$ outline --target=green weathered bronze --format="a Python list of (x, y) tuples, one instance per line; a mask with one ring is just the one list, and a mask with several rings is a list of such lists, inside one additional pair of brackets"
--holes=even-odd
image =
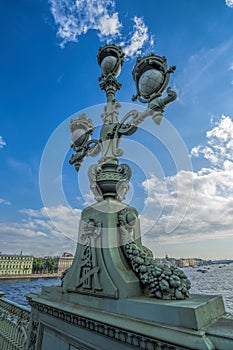
[[(63, 278), (63, 288), (67, 290), (92, 293), (102, 295), (121, 295), (120, 289), (123, 284), (119, 275), (113, 282), (114, 287), (106, 284), (106, 280), (111, 281), (111, 276), (105, 272), (105, 267), (97, 261), (107, 261), (107, 266), (124, 265), (122, 253), (127, 260), (131, 269), (138, 279), (138, 287), (134, 290), (143, 291), (149, 290), (157, 299), (184, 299), (189, 296), (190, 282), (182, 271), (174, 267), (169, 267), (165, 265), (158, 265), (153, 258), (146, 253), (141, 244), (139, 221), (136, 210), (126, 205), (118, 207), (115, 203), (123, 201), (129, 188), (129, 182), (131, 175), (131, 168), (126, 164), (119, 164), (119, 158), (123, 153), (120, 144), (121, 137), (131, 135), (136, 132), (138, 125), (143, 122), (146, 117), (151, 116), (155, 123), (160, 124), (165, 106), (176, 98), (176, 93), (168, 88), (166, 98), (160, 98), (169, 81), (170, 74), (176, 70), (174, 66), (168, 68), (166, 58), (154, 55), (138, 58), (132, 73), (136, 84), (137, 95), (132, 99), (148, 103), (148, 107), (143, 113), (133, 109), (119, 121), (118, 117), (120, 104), (115, 98), (116, 91), (121, 88), (121, 84), (116, 80), (124, 60), (124, 55), (121, 48), (115, 45), (106, 45), (100, 48), (97, 58), (102, 71), (100, 88), (106, 91), (107, 102), (102, 115), (103, 125), (100, 132), (100, 136), (98, 140), (90, 138), (95, 128), (93, 123), (86, 115), (82, 114), (75, 120), (71, 119), (70, 126), (72, 134), (72, 147), (76, 152), (70, 160), (78, 172), (84, 158), (88, 155), (95, 156), (101, 152), (101, 156), (97, 164), (93, 164), (89, 167), (88, 174), (91, 189), (97, 202), (100, 202), (99, 211), (93, 207), (84, 209), (82, 219), (83, 223), (80, 227), (79, 242), (74, 266)], [(118, 254), (110, 255), (102, 252), (103, 241), (108, 241), (107, 246), (114, 241)], [(139, 240), (135, 240), (135, 232), (138, 233)], [(132, 296), (129, 287), (128, 296)], [(110, 210), (114, 210), (114, 216)], [(111, 235), (116, 236), (114, 240)], [(127, 290), (125, 284), (123, 289)]]
[(102, 71), (102, 74), (98, 80), (103, 82), (100, 84), (100, 88), (106, 92), (107, 102), (112, 102), (115, 98), (116, 91), (120, 89), (123, 86), (115, 79), (119, 74), (121, 70), (121, 67), (124, 62), (124, 54), (121, 47), (111, 44), (113, 45), (105, 45), (104, 47), (100, 47), (97, 57), (98, 63), (101, 67)]
[(30, 313), (30, 309), (24, 306), (18, 304), (9, 300), (4, 297), (4, 293), (0, 292), (0, 350), (8, 349), (21, 350), (26, 349), (26, 345), (28, 341), (28, 333)]
[[(176, 92), (171, 89), (172, 88), (167, 88), (167, 96), (164, 98), (160, 98), (168, 84), (170, 78), (170, 74), (175, 72), (176, 66), (168, 67), (166, 57), (152, 54), (151, 55), (137, 58), (137, 61), (132, 73), (136, 86), (137, 93), (132, 98), (133, 102), (134, 101), (138, 100), (143, 103), (148, 103), (148, 108), (156, 112), (155, 114), (156, 118), (154, 121), (159, 124), (162, 119), (162, 114), (167, 104), (175, 100), (177, 96)], [(143, 76), (150, 74), (150, 72), (156, 75), (157, 84), (154, 86), (150, 84), (146, 89), (143, 86), (142, 79), (143, 81)]]
[[(120, 164), (119, 159), (123, 152), (120, 148), (121, 137), (135, 132), (139, 124), (150, 115), (157, 124), (161, 121), (161, 108), (151, 110), (147, 108), (144, 112), (130, 111), (119, 122), (118, 117), (119, 103), (115, 98), (117, 83), (116, 79), (123, 61), (122, 49), (114, 45), (107, 45), (99, 50), (98, 60), (102, 70), (103, 88), (106, 92), (108, 101), (101, 116), (103, 120), (103, 125), (98, 139), (91, 139), (95, 127), (92, 121), (84, 114), (79, 116), (77, 120), (71, 120), (72, 146), (75, 152), (70, 161), (78, 172), (85, 156), (101, 154), (97, 164), (92, 164), (88, 171), (91, 189), (94, 194), (96, 202), (84, 209), (81, 214), (77, 247), (73, 265), (63, 273), (61, 286), (43, 286), (41, 293), (32, 292), (27, 296), (31, 309), (30, 323), (24, 323), (26, 317), (21, 317), (21, 313), (0, 297), (0, 349), (43, 350), (51, 349), (62, 350), (74, 349), (91, 350), (145, 349), (150, 350), (233, 350), (233, 317), (225, 312), (222, 296), (200, 295), (190, 295), (188, 301), (190, 283), (184, 273), (179, 269), (156, 263), (150, 250), (142, 245), (139, 216), (136, 209), (122, 202), (129, 185), (131, 170), (127, 164)], [(137, 74), (139, 92), (143, 94), (140, 98), (147, 100), (149, 104), (156, 99), (158, 103), (166, 105), (167, 99), (162, 101), (160, 96), (168, 81), (163, 80), (167, 70), (161, 57), (161, 67), (156, 66), (153, 59), (152, 73), (147, 69), (149, 61), (142, 58), (143, 66), (142, 72), (140, 66)], [(147, 76), (153, 80), (147, 85)], [(27, 337), (24, 332), (28, 326)], [(157, 62), (159, 56), (153, 56)]]

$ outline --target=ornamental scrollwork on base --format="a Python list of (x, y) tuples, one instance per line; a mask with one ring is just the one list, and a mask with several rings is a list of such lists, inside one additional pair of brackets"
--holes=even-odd
[(137, 275), (142, 284), (145, 285), (154, 296), (159, 299), (165, 299), (167, 300), (172, 299), (181, 300), (189, 297), (189, 290), (191, 287), (191, 283), (183, 271), (174, 266), (169, 266), (165, 264), (159, 264), (152, 258), (147, 255), (144, 250), (135, 243), (133, 239), (133, 232), (136, 219), (134, 218), (135, 214), (129, 207), (119, 213), (118, 219), (119, 221), (119, 228), (121, 236), (121, 242), (124, 253), (131, 265), (133, 270)]
[(38, 302), (30, 300), (30, 305), (35, 309), (42, 313), (45, 313), (52, 317), (59, 319), (64, 322), (74, 325), (74, 326), (84, 328), (92, 332), (103, 336), (121, 343), (125, 344), (134, 348), (152, 350), (190, 350), (183, 347), (148, 337), (134, 332), (128, 331), (119, 327), (110, 325), (85, 317), (70, 313), (70, 312), (61, 310), (52, 306), (48, 306)]
[(96, 241), (101, 233), (101, 224), (92, 219), (88, 219), (90, 220), (86, 223), (85, 223), (83, 228), (83, 232), (80, 238), (80, 243), (83, 244), (83, 247), (78, 266), (78, 272), (77, 270), (78, 278), (78, 283), (77, 288), (82, 287), (83, 289), (94, 290), (103, 290), (99, 280), (99, 276), (100, 268), (98, 264), (96, 252)]

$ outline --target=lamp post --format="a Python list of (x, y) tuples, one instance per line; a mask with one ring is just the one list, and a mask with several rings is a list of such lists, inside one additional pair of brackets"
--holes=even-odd
[[(140, 287), (146, 288), (156, 297), (162, 299), (184, 299), (189, 296), (190, 282), (182, 271), (174, 267), (158, 264), (147, 253), (141, 243), (141, 239), (135, 239), (135, 231), (141, 237), (137, 210), (121, 203), (128, 191), (131, 174), (131, 170), (128, 164), (119, 164), (119, 157), (124, 153), (120, 146), (121, 137), (131, 135), (136, 132), (138, 125), (144, 121), (147, 117), (151, 117), (156, 124), (160, 124), (166, 105), (176, 99), (176, 92), (167, 87), (171, 74), (175, 71), (175, 66), (168, 67), (166, 58), (152, 54), (147, 56), (138, 58), (132, 72), (136, 87), (136, 95), (132, 98), (148, 105), (144, 112), (140, 112), (135, 109), (130, 111), (119, 121), (118, 117), (120, 104), (115, 98), (116, 92), (122, 87), (117, 79), (124, 61), (124, 55), (122, 48), (113, 44), (99, 48), (97, 59), (101, 69), (100, 88), (105, 91), (107, 100), (104, 110), (101, 116), (103, 121), (99, 139), (90, 139), (95, 127), (91, 119), (84, 114), (80, 115), (77, 120), (71, 119), (70, 124), (72, 135), (72, 147), (75, 152), (70, 160), (78, 172), (85, 156), (94, 156), (101, 154), (97, 164), (93, 164), (89, 167), (88, 174), (91, 189), (98, 204), (87, 210), (83, 214), (82, 223), (79, 232), (79, 243), (76, 254), (77, 260), (76, 282), (71, 282), (75, 269), (63, 276), (63, 282), (64, 288), (69, 289), (71, 284), (78, 292), (84, 293), (88, 290), (100, 294), (105, 290), (106, 278), (112, 278), (104, 270), (102, 261), (108, 260), (108, 266), (119, 266), (127, 263), (138, 279)], [(102, 249), (100, 244), (105, 238), (118, 244), (117, 259), (115, 251), (107, 256), (106, 250)], [(116, 207), (114, 216), (109, 210), (97, 216), (97, 208)], [(166, 87), (167, 95), (162, 97)], [(106, 290), (111, 290), (110, 286), (106, 286)]]
[(172, 66), (168, 68), (167, 63), (166, 57), (152, 54), (144, 57), (139, 57), (133, 70), (133, 76), (136, 86), (137, 94), (132, 97), (133, 101), (138, 100), (143, 103), (148, 103), (148, 108), (153, 111), (152, 118), (156, 124), (160, 124), (163, 116), (163, 112), (166, 105), (171, 102), (175, 100), (177, 96), (176, 92), (169, 88), (167, 90), (167, 96), (164, 98), (160, 98), (168, 84), (170, 77), (170, 73), (174, 72), (177, 66)]

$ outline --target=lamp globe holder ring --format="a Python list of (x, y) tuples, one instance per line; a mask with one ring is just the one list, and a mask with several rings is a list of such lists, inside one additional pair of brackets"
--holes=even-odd
[[(137, 58), (136, 64), (133, 69), (132, 73), (136, 86), (136, 95), (133, 96), (132, 99), (134, 101), (138, 100), (143, 103), (148, 103), (154, 99), (160, 97), (163, 93), (168, 84), (170, 77), (170, 73), (174, 72), (176, 68), (175, 66), (168, 67), (167, 60), (165, 56), (159, 56), (154, 54), (150, 54), (150, 55), (142, 57)], [(154, 74), (157, 74), (160, 79), (160, 81), (157, 86), (153, 86), (152, 91), (147, 92), (143, 92), (140, 86), (141, 81), (140, 78), (142, 78), (144, 73), (148, 72), (153, 70)]]
[[(110, 75), (114, 77), (115, 78), (120, 74), (121, 68), (124, 62), (124, 55), (125, 55), (121, 47), (114, 44), (107, 44), (104, 46), (99, 48), (98, 54), (97, 55), (97, 59), (98, 63), (101, 68), (102, 74), (99, 78), (99, 81), (101, 81), (105, 78), (106, 80), (109, 75)], [(108, 57), (112, 57), (113, 61), (114, 59), (113, 64), (109, 72), (104, 72), (103, 65), (102, 67), (103, 61)]]

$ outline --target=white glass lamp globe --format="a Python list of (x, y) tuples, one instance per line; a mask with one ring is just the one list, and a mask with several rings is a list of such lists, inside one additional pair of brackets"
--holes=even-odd
[(72, 142), (78, 147), (78, 146), (82, 145), (82, 144), (85, 139), (86, 135), (86, 130), (82, 128), (78, 128), (74, 130), (71, 135)]
[(139, 90), (142, 96), (146, 96), (150, 95), (154, 92), (159, 89), (162, 84), (164, 78), (162, 73), (159, 71), (155, 69), (148, 69), (150, 70), (146, 70), (141, 76), (139, 80)]
[[(113, 72), (115, 66), (117, 62), (117, 58), (113, 56), (108, 56), (104, 58), (101, 63), (101, 68), (102, 72), (105, 77), (110, 73)], [(120, 73), (121, 68), (119, 64), (119, 67), (114, 75), (115, 75), (116, 78)]]

